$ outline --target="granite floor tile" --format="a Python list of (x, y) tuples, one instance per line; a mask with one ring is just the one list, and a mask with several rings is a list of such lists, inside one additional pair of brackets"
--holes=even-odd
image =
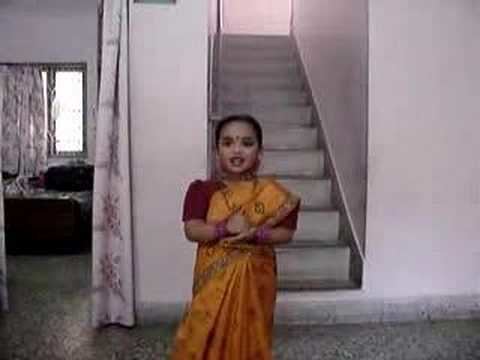
[[(73, 359), (84, 360), (96, 359), (121, 360), (167, 359), (174, 330), (171, 326), (136, 327), (132, 329), (110, 327), (99, 330), (92, 329), (89, 324), (90, 255), (85, 254), (62, 256), (8, 256), (8, 264), (11, 311), (0, 315), (0, 359), (37, 360)], [(480, 359), (480, 321), (466, 320), (395, 324), (332, 325), (328, 326), (280, 326), (275, 328), (274, 358), (280, 360), (328, 360), (332, 359), (339, 360), (469, 360)]]

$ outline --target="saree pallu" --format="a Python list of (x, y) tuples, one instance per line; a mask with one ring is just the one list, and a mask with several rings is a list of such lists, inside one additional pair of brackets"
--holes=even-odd
[[(267, 360), (272, 359), (272, 342), (273, 320), (276, 291), (276, 268), (275, 253), (272, 246), (248, 244), (226, 245), (216, 244), (198, 244), (194, 273), (193, 298), (176, 333), (171, 360)], [(210, 223), (216, 223), (224, 220), (240, 210), (252, 227), (266, 224), (273, 227), (278, 224), (297, 206), (299, 199), (290, 193), (273, 180), (255, 179), (256, 180), (230, 184), (212, 195), (206, 221)]]

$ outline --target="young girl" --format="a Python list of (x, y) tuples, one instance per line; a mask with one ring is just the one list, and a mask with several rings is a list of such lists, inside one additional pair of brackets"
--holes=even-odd
[(215, 138), (218, 179), (206, 181), (194, 181), (190, 185), (185, 198), (183, 217), (185, 234), (188, 239), (198, 244), (194, 273), (193, 298), (176, 334), (172, 356), (174, 360), (198, 359), (203, 360), (267, 360), (272, 358), (272, 337), (273, 319), (276, 291), (276, 267), (274, 245), (287, 243), (291, 240), (296, 227), (300, 199), (293, 195), (272, 179), (258, 178), (256, 173), (262, 158), (262, 130), (259, 124), (253, 117), (246, 115), (234, 115), (221, 120), (215, 131)]

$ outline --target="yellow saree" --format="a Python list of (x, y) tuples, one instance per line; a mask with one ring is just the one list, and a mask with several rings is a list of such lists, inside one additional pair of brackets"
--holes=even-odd
[[(249, 244), (226, 245), (221, 243), (198, 245), (194, 273), (193, 298), (176, 333), (171, 360), (244, 360), (248, 359), (267, 360), (272, 359), (272, 337), (273, 319), (276, 291), (276, 266), (273, 246)], [(229, 184), (224, 188), (215, 192), (211, 197), (206, 222), (216, 223), (226, 219), (240, 210), (254, 228), (265, 223), (272, 227), (276, 226), (297, 206), (299, 199), (290, 193), (273, 180), (267, 179), (254, 179), (256, 180)]]

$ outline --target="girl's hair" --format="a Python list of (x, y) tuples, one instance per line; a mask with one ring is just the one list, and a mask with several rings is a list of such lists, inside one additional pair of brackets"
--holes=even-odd
[(238, 114), (232, 115), (226, 117), (219, 121), (215, 129), (215, 145), (218, 149), (220, 138), (221, 132), (224, 127), (231, 123), (240, 122), (248, 124), (253, 128), (255, 135), (256, 139), (260, 149), (264, 148), (263, 147), (263, 132), (261, 126), (257, 120), (253, 116), (246, 114)]

